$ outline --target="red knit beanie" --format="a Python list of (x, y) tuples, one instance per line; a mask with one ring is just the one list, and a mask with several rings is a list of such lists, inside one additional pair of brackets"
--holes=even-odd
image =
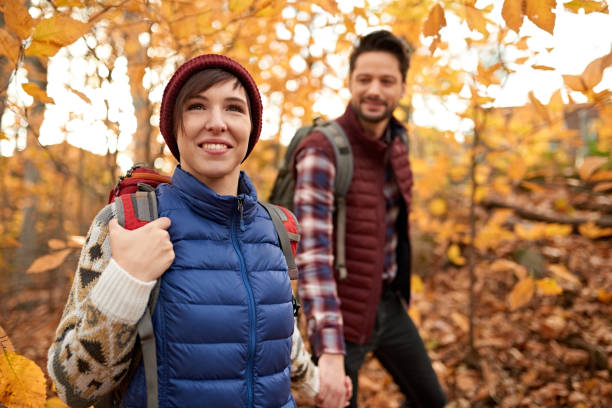
[(253, 79), (246, 69), (237, 62), (223, 55), (211, 54), (197, 56), (189, 60), (179, 67), (165, 87), (160, 110), (160, 130), (168, 147), (176, 159), (180, 161), (180, 156), (174, 130), (173, 115), (176, 99), (182, 87), (192, 75), (206, 69), (216, 68), (225, 70), (237, 77), (245, 89), (249, 99), (252, 127), (245, 159), (250, 153), (259, 138), (262, 125), (262, 105), (259, 91)]

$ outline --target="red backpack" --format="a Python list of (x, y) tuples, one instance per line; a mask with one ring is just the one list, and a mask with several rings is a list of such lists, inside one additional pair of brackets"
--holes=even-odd
[[(155, 189), (161, 183), (171, 183), (171, 178), (152, 169), (137, 165), (128, 170), (125, 176), (121, 176), (114, 188), (110, 191), (108, 203), (114, 203), (116, 216), (120, 225), (129, 230), (137, 229), (158, 217), (157, 204)], [(152, 317), (156, 305), (159, 292), (160, 280), (158, 279), (151, 293), (147, 307), (137, 325), (139, 340), (135, 345), (129, 370), (117, 389), (103, 397), (94, 404), (94, 408), (102, 408), (119, 407), (122, 397), (125, 393), (141, 359), (143, 359), (147, 392), (147, 408), (158, 408), (157, 368), (155, 338), (152, 323)], [(295, 256), (299, 239), (299, 227), (297, 219), (293, 213), (284, 207), (259, 201), (259, 204), (265, 208), (273, 221), (288, 268), (289, 277), (293, 280), (297, 279), (297, 267), (295, 263)], [(293, 311), (296, 316), (300, 306), (297, 300), (293, 295)]]

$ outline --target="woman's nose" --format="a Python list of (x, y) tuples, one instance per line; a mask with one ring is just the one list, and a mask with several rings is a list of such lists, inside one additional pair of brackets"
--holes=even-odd
[(221, 133), (227, 130), (227, 126), (223, 117), (221, 110), (214, 108), (216, 109), (211, 109), (209, 115), (207, 116), (205, 126), (206, 130), (212, 133)]

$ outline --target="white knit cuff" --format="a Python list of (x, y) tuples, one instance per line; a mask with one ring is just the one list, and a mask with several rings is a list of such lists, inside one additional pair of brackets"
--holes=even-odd
[(156, 282), (157, 281), (145, 282), (134, 277), (122, 268), (111, 258), (109, 263), (102, 273), (98, 281), (92, 289), (90, 296), (92, 302), (99, 310), (113, 318), (124, 322), (128, 324), (136, 324), (143, 314), (148, 302), (149, 296)]

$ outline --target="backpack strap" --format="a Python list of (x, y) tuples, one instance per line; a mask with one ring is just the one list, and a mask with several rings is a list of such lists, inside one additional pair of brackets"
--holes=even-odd
[(336, 233), (335, 269), (339, 271), (339, 278), (344, 281), (347, 277), (346, 256), (345, 237), (346, 239), (346, 196), (352, 180), (353, 172), (353, 158), (351, 146), (341, 126), (335, 121), (317, 121), (313, 131), (319, 131), (325, 135), (329, 141), (334, 151), (336, 162), (336, 171), (334, 189), (334, 201), (336, 216), (336, 223), (335, 227)]
[[(157, 366), (155, 336), (152, 321), (152, 316), (154, 312), (160, 288), (160, 279), (158, 279), (150, 295), (147, 307), (137, 324), (137, 328), (140, 346), (140, 350), (135, 351), (128, 372), (122, 382), (116, 399), (120, 400), (135, 373), (141, 357), (144, 365), (147, 394), (147, 408), (158, 408), (158, 389)], [(138, 185), (139, 189), (147, 191), (138, 191), (134, 193), (119, 195), (114, 202), (118, 223), (127, 229), (134, 230), (158, 218), (157, 198), (154, 190)]]
[(293, 280), (297, 279), (297, 267), (295, 261), (295, 256), (300, 236), (299, 233), (299, 227), (295, 215), (290, 211), (284, 207), (260, 201), (259, 203), (264, 207), (270, 216), (275, 227), (279, 240), (280, 246), (285, 257), (288, 269), (289, 278)]

